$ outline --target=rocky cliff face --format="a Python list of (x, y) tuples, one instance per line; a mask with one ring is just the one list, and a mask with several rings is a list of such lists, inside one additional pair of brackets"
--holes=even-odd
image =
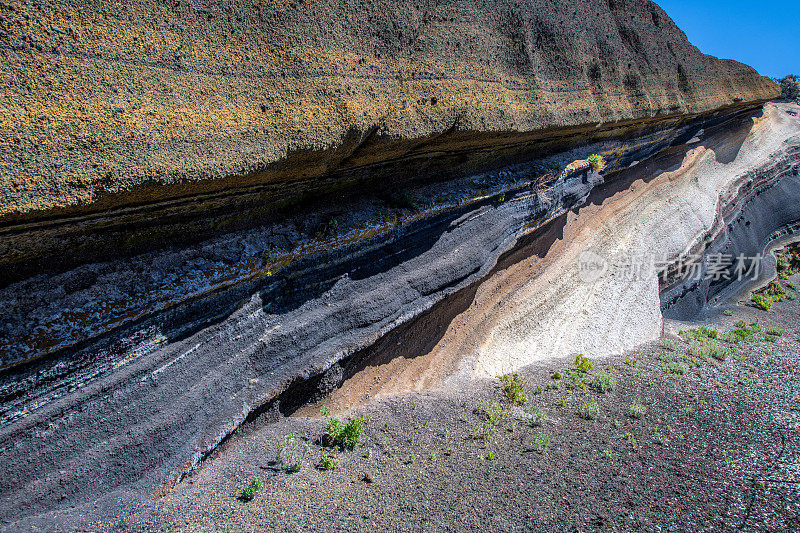
[(346, 177), (320, 181), (320, 176), (392, 161), (528, 142), (554, 130), (680, 114), (698, 114), (736, 104), (765, 101), (779, 95), (777, 86), (747, 66), (702, 55), (657, 5), (646, 0), (528, 1), (405, 2), (401, 1), (273, 0), (252, 3), (209, 0), (130, 2), (48, 0), (0, 3), (0, 75), (6, 88), (0, 106), (0, 213), (6, 223), (62, 213), (53, 209), (81, 206), (88, 211), (267, 184), (281, 184), (282, 194), (335, 186)]

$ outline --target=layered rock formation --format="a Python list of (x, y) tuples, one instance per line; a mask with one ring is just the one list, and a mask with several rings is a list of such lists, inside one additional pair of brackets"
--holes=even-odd
[[(278, 205), (302, 193), (329, 194), (347, 184), (375, 182), (391, 188), (410, 178), (464, 174), (497, 159), (499, 150), (523, 157), (544, 140), (599, 136), (611, 124), (622, 127), (663, 116), (690, 115), (771, 99), (780, 93), (777, 86), (747, 66), (702, 55), (658, 6), (646, 0), (596, 0), (589, 2), (492, 2), (424, 3), (319, 1), (221, 2), (86, 2), (60, 1), (0, 3), (0, 74), (6, 87), (0, 107), (0, 221), (8, 237), (0, 252), (3, 280), (19, 279), (31, 271), (70, 266), (87, 257), (142, 251), (167, 243), (236, 229), (268, 216)], [(43, 219), (59, 221), (32, 228), (21, 223)], [(102, 221), (83, 215), (103, 211)]]
[[(0, 112), (0, 307), (0, 457), (8, 473), (0, 481), (0, 521), (89, 501), (103, 491), (135, 489), (151, 496), (171, 489), (247, 421), (284, 415), (332, 391), (364, 368), (407, 359), (419, 361), (378, 394), (434, 386), (448, 375), (483, 374), (525, 363), (548, 336), (561, 332), (569, 342), (547, 342), (560, 353), (591, 340), (578, 330), (608, 309), (597, 295), (589, 314), (576, 313), (582, 296), (566, 276), (545, 296), (535, 281), (543, 264), (566, 265), (578, 248), (564, 248), (577, 235), (613, 248), (647, 248), (661, 221), (658, 206), (679, 220), (682, 210), (669, 207), (689, 195), (699, 213), (668, 251), (706, 238), (723, 188), (760, 164), (794, 130), (776, 127), (760, 149), (727, 156), (728, 146), (749, 138), (762, 103), (778, 94), (776, 86), (746, 66), (701, 55), (657, 6), (647, 1), (416, 4), (295, 1), (290, 3), (186, 2), (157, 3), (41, 2), (0, 4), (0, 70), (6, 86)], [(695, 137), (717, 143), (705, 150), (725, 159), (699, 187), (692, 171), (665, 175), (659, 165), (678, 165)], [(657, 286), (616, 287), (631, 302), (648, 295), (643, 308), (653, 320), (638, 332), (653, 337), (658, 324)], [(601, 332), (612, 350), (628, 346), (622, 323)], [(602, 152), (610, 164), (603, 177), (589, 168), (586, 157)], [(507, 333), (521, 319), (527, 336), (517, 339)], [(634, 194), (629, 185), (657, 178)], [(493, 307), (499, 293), (513, 305)], [(615, 232), (601, 226), (616, 220), (623, 222)], [(637, 166), (667, 149), (666, 157)], [(784, 123), (772, 115), (758, 124)], [(530, 258), (546, 259), (528, 270)]]

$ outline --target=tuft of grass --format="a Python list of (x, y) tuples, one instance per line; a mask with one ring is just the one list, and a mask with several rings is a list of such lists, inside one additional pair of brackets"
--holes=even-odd
[(603, 450), (603, 455), (605, 459), (612, 460), (613, 458), (612, 450), (609, 448)]
[(496, 455), (494, 451), (490, 450), (488, 450), (486, 457), (486, 459), (491, 461), (496, 459)]
[(501, 389), (506, 398), (511, 402), (518, 405), (525, 405), (528, 400), (520, 376), (516, 373), (512, 374), (506, 374), (499, 377), (499, 378), (503, 384)]
[(339, 461), (335, 457), (328, 455), (323, 455), (318, 464), (317, 468), (322, 471), (333, 470), (339, 466)]
[(636, 367), (638, 366), (638, 362), (636, 358), (633, 358), (629, 356), (626, 356), (625, 363), (627, 365), (632, 367)]
[(734, 315), (734, 311), (730, 309), (727, 309), (723, 311), (723, 314), (726, 316), (732, 316)]
[(335, 417), (329, 418), (327, 426), (327, 433), (333, 446), (337, 446), (341, 448), (351, 449), (367, 440), (364, 434), (365, 428), (363, 416), (352, 417), (347, 423)]
[(582, 418), (588, 420), (592, 420), (596, 419), (599, 415), (600, 409), (598, 404), (596, 400), (590, 399), (579, 406), (578, 414)]
[(591, 154), (587, 159), (592, 169), (599, 172), (605, 169), (607, 165), (607, 163), (603, 156), (596, 154)]
[(244, 501), (251, 501), (255, 497), (259, 490), (263, 487), (263, 482), (257, 477), (253, 477), (250, 481), (242, 490), (240, 495), (240, 499)]
[(629, 411), (629, 415), (633, 418), (638, 419), (642, 417), (646, 412), (646, 408), (640, 401), (636, 400), (630, 405)]

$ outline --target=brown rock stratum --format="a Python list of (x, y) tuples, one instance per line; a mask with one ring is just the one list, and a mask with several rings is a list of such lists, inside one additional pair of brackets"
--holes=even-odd
[(648, 0), (530, 1), (415, 2), (378, 0), (366, 2), (323, 0), (105, 2), (100, 0), (16, 1), (0, 2), (0, 79), (4, 88), (0, 105), (0, 221), (14, 222), (66, 211), (52, 209), (79, 206), (88, 211), (271, 183), (295, 192), (325, 175), (397, 160), (429, 158), (445, 153), (521, 145), (559, 130), (584, 131), (605, 124), (704, 112), (778, 97), (780, 88), (745, 65), (701, 54), (658, 6)]

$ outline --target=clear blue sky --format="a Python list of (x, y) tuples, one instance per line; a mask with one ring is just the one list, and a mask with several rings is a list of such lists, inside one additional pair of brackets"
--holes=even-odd
[(752, 66), (763, 75), (773, 77), (782, 77), (787, 74), (800, 75), (800, 0), (789, 1), (695, 0), (655, 0), (687, 35), (688, 39), (704, 53), (723, 58), (734, 59)]

